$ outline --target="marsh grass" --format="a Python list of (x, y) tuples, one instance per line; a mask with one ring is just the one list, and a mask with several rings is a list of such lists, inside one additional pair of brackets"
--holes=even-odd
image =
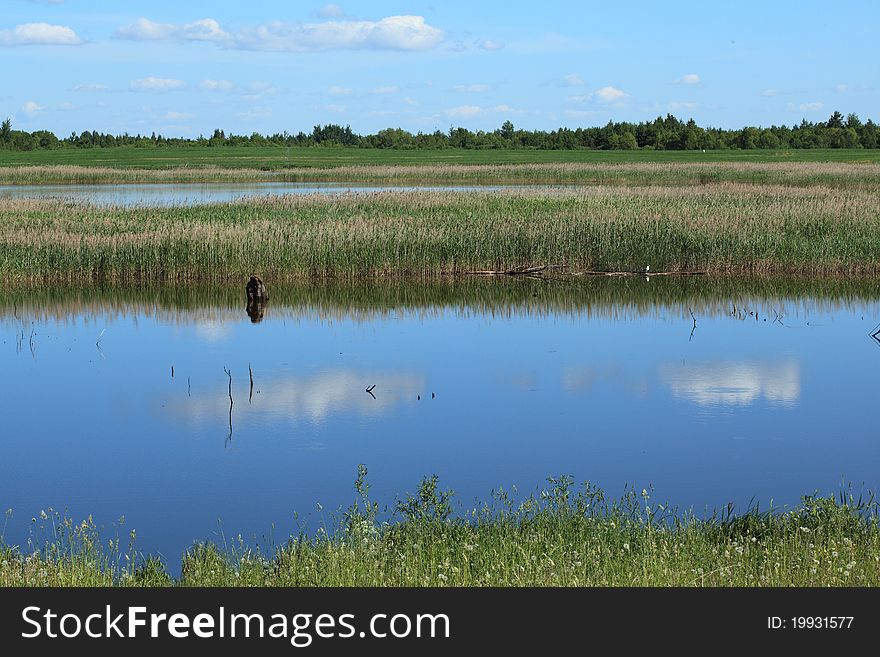
[(563, 161), (485, 164), (345, 164), (343, 159), (341, 164), (276, 168), (268, 171), (257, 168), (235, 168), (215, 166), (144, 168), (58, 164), (19, 166), (0, 166), (0, 184), (11, 185), (82, 184), (138, 184), (267, 182), (314, 183), (354, 183), (364, 185), (542, 185), (689, 186), (728, 183), (763, 185), (876, 189), (880, 186), (880, 164), (875, 160), (858, 162), (738, 161), (597, 161), (577, 162)]
[(536, 264), (562, 265), (568, 273), (585, 270), (640, 271), (649, 263), (653, 271), (701, 270), (729, 274), (876, 274), (880, 256), (880, 197), (872, 190), (722, 183), (693, 186), (595, 187), (573, 190), (524, 190), (496, 192), (388, 192), (276, 197), (244, 200), (236, 203), (190, 207), (120, 208), (50, 200), (5, 201), (0, 208), (0, 266), (6, 283), (46, 282), (215, 281), (239, 280), (256, 271), (269, 280), (344, 279), (396, 276), (425, 277)]
[(739, 514), (729, 507), (704, 519), (655, 501), (651, 490), (628, 488), (620, 498), (610, 499), (588, 481), (577, 487), (570, 476), (551, 477), (544, 488), (517, 502), (516, 492), (495, 491), (490, 502), (466, 510), (456, 509), (452, 492), (441, 489), (436, 477), (425, 477), (414, 492), (400, 498), (387, 515), (369, 496), (365, 468), (360, 468), (353, 505), (339, 513), (334, 524), (309, 534), (305, 532), (270, 550), (252, 550), (240, 538), (227, 544), (197, 543), (185, 552), (179, 577), (171, 579), (160, 560), (137, 555), (132, 548), (120, 553), (118, 539), (104, 550), (92, 523), (71, 526), (71, 533), (29, 551), (0, 546), (0, 586), (168, 586), (857, 586), (880, 585), (880, 530), (877, 503), (846, 488), (837, 496), (805, 496), (797, 507), (783, 510), (752, 507)]

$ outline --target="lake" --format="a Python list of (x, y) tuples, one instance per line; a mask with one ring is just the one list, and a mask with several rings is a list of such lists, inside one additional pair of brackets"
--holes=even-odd
[[(97, 205), (138, 206), (164, 206), (201, 205), (215, 203), (226, 203), (249, 198), (292, 194), (297, 195), (320, 194), (367, 193), (383, 191), (494, 191), (514, 188), (510, 186), (372, 186), (360, 184), (332, 183), (304, 183), (270, 182), (233, 183), (222, 183), (150, 184), (84, 184), (0, 185), (0, 201), (27, 199), (58, 199), (92, 203)], [(516, 186), (546, 189), (551, 186)]]
[(0, 409), (4, 420), (0, 448), (0, 510), (13, 509), (4, 530), (7, 543), (27, 544), (32, 518), (51, 507), (80, 520), (90, 514), (113, 536), (113, 523), (125, 516), (122, 537), (135, 528), (139, 550), (161, 554), (175, 568), (182, 551), (198, 539), (222, 540), (241, 534), (250, 544), (280, 543), (291, 533), (332, 524), (331, 512), (352, 503), (357, 463), (368, 465), (371, 495), (384, 506), (415, 488), (422, 476), (436, 474), (464, 509), (502, 487), (522, 497), (538, 490), (550, 475), (566, 474), (601, 485), (611, 495), (622, 494), (625, 485), (654, 488), (654, 498), (703, 515), (733, 502), (742, 511), (752, 502), (794, 505), (804, 493), (838, 491), (842, 483), (876, 490), (880, 463), (876, 402), (880, 341), (871, 336), (880, 321), (880, 290), (875, 282), (645, 277), (549, 280), (469, 278), (420, 283), (320, 284), (273, 288), (262, 318), (246, 314), (243, 288), (62, 288), (8, 291), (0, 303), (0, 367), (4, 373)]

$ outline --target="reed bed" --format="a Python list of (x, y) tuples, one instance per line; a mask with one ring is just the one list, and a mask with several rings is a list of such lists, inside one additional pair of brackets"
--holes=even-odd
[(132, 168), (68, 165), (0, 166), (0, 184), (14, 185), (155, 183), (223, 183), (246, 182), (353, 183), (371, 185), (614, 185), (629, 186), (702, 185), (728, 182), (750, 184), (800, 186), (824, 185), (839, 188), (880, 189), (880, 163), (812, 162), (684, 162), (571, 162), (508, 164), (355, 165), (280, 168), (276, 169), (201, 167)]
[(350, 279), (393, 276), (424, 277), (543, 264), (559, 265), (565, 272), (616, 271), (699, 271), (728, 274), (820, 274), (875, 275), (880, 263), (880, 199), (871, 190), (723, 183), (692, 186), (596, 187), (568, 190), (525, 190), (486, 192), (389, 192), (267, 197), (226, 204), (191, 207), (105, 207), (55, 200), (12, 200), (0, 204), (0, 270), (7, 285), (29, 282), (237, 281), (254, 272), (275, 281), (306, 279)]
[(456, 511), (453, 494), (440, 488), (436, 477), (425, 478), (415, 492), (398, 499), (389, 518), (381, 521), (378, 505), (369, 498), (363, 467), (356, 483), (357, 496), (351, 506), (337, 513), (330, 525), (294, 536), (279, 546), (249, 547), (240, 537), (224, 545), (197, 543), (184, 553), (180, 575), (172, 578), (160, 559), (137, 553), (135, 533), (104, 540), (91, 518), (77, 524), (53, 512), (34, 519), (32, 536), (45, 535), (45, 541), (32, 540), (25, 550), (0, 543), (0, 586), (495, 586), (880, 586), (880, 532), (876, 503), (846, 490), (837, 496), (805, 496), (796, 508), (760, 510), (756, 505), (739, 514), (729, 508), (702, 519), (653, 500), (651, 491), (630, 489), (614, 500), (587, 482), (578, 488), (568, 475), (548, 479), (547, 486), (519, 502), (503, 490), (495, 493), (490, 502)]

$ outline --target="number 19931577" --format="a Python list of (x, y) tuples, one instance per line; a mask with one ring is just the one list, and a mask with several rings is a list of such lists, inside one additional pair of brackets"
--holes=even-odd
[(855, 617), (850, 616), (794, 616), (786, 618), (775, 616), (769, 616), (767, 619), (767, 629), (827, 629), (831, 630), (840, 629), (851, 629)]

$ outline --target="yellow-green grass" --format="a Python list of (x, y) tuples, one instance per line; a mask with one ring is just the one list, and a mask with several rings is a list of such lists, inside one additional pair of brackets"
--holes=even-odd
[(447, 148), (443, 149), (381, 149), (334, 147), (234, 146), (213, 147), (200, 146), (160, 147), (64, 148), (27, 151), (0, 150), (0, 168), (12, 166), (70, 165), (92, 167), (151, 169), (187, 169), (209, 167), (250, 169), (325, 168), (341, 166), (395, 165), (569, 163), (692, 162), (849, 162), (880, 163), (880, 149), (838, 149), (728, 150), (656, 151), (647, 149), (610, 151), (586, 150), (482, 149)]
[(750, 509), (741, 514), (725, 512), (702, 519), (653, 500), (649, 491), (628, 490), (620, 499), (607, 501), (602, 491), (586, 483), (577, 489), (570, 477), (550, 478), (545, 489), (518, 503), (501, 491), (491, 502), (454, 514), (451, 493), (439, 489), (436, 478), (425, 478), (414, 494), (401, 498), (389, 520), (379, 520), (376, 504), (369, 499), (363, 477), (359, 477), (357, 501), (335, 518), (337, 524), (293, 537), (279, 546), (249, 547), (240, 537), (225, 544), (197, 543), (184, 553), (180, 574), (170, 575), (163, 561), (137, 553), (135, 535), (103, 541), (92, 519), (76, 524), (55, 513), (34, 520), (35, 535), (46, 529), (47, 538), (23, 549), (0, 545), (0, 586), (595, 586), (880, 586), (880, 533), (876, 504), (847, 493), (836, 497), (806, 496), (796, 508), (781, 510)]
[(0, 166), (0, 184), (15, 185), (66, 184), (290, 182), (306, 183), (335, 182), (369, 185), (600, 185), (642, 186), (651, 185), (696, 185), (727, 182), (800, 186), (821, 185), (843, 188), (880, 189), (880, 163), (871, 159), (861, 162), (799, 162), (782, 159), (770, 161), (721, 161), (676, 160), (655, 162), (623, 161), (546, 162), (491, 164), (348, 164), (343, 161), (316, 167), (295, 166), (282, 169), (261, 171), (259, 167), (222, 167), (218, 166), (146, 168), (69, 165)]
[(55, 200), (13, 200), (0, 203), (0, 270), (6, 283), (116, 281), (237, 281), (255, 271), (275, 283), (283, 280), (393, 276), (426, 277), (545, 264), (561, 266), (563, 272), (604, 271), (703, 271), (728, 274), (876, 274), (880, 260), (880, 192), (870, 189), (717, 183), (693, 186), (601, 186), (572, 190), (525, 190), (494, 192), (389, 192), (261, 198), (220, 205), (148, 208), (101, 207)]

